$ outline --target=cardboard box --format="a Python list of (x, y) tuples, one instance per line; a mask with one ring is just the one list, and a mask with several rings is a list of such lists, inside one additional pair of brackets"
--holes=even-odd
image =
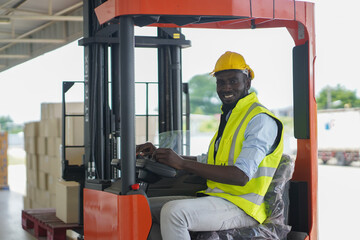
[(56, 192), (56, 184), (59, 178), (58, 177), (54, 177), (49, 174), (47, 176), (48, 192), (49, 190), (50, 194), (54, 194), (55, 196)]
[(39, 185), (39, 176), (36, 171), (32, 170), (31, 170), (27, 173), (28, 175), (28, 184), (29, 184), (34, 187), (38, 187)]
[(66, 151), (66, 157), (65, 159), (69, 161), (69, 165), (82, 165), (83, 160), (83, 156), (85, 152), (84, 148), (67, 148)]
[(27, 161), (29, 161), (29, 169), (36, 171), (36, 175), (39, 168), (39, 156), (35, 154), (30, 154), (26, 156), (28, 157)]
[(8, 173), (8, 169), (7, 160), (6, 158), (0, 158), (0, 174), (5, 175), (9, 174)]
[(54, 118), (60, 118), (62, 115), (62, 103), (42, 103), (41, 106), (41, 120), (44, 120)]
[(47, 150), (48, 154), (46, 155), (53, 156), (60, 156), (60, 151), (61, 141), (62, 141), (61, 137), (48, 137), (47, 140)]
[(0, 139), (0, 149), (5, 150), (7, 150), (8, 146), (7, 141), (5, 140)]
[(39, 122), (28, 122), (30, 123), (26, 123), (24, 129), (24, 136), (27, 137), (35, 137), (39, 135)]
[(32, 165), (31, 167), (31, 154), (26, 152), (25, 163), (26, 169), (31, 169)]
[(60, 137), (61, 135), (61, 119), (59, 118), (49, 118), (51, 119), (43, 120), (45, 125), (45, 136), (48, 137)]
[(27, 196), (23, 196), (23, 209), (31, 209), (32, 207), (32, 200)]
[(158, 127), (158, 117), (156, 116), (149, 116), (148, 119), (148, 139), (146, 139), (146, 117), (144, 116), (136, 116), (135, 121), (135, 130), (136, 144), (140, 144), (148, 141), (150, 142), (154, 142)]
[(4, 159), (8, 159), (7, 158), (8, 153), (7, 155), (7, 149), (0, 149), (0, 158)]
[(38, 123), (38, 135), (36, 136), (47, 137), (60, 137), (61, 135), (61, 119), (59, 118), (50, 118), (48, 119), (43, 119), (39, 122)]
[(56, 194), (54, 193), (55, 194), (50, 194), (50, 208), (56, 208)]
[(45, 137), (45, 133), (46, 129), (45, 130), (46, 125), (45, 127), (45, 121), (47, 120), (42, 120), (39, 122), (38, 133), (38, 137)]
[(42, 205), (34, 201), (32, 201), (32, 208), (35, 209), (43, 208), (43, 206), (40, 206)]
[(47, 176), (48, 174), (42, 171), (39, 171), (39, 189), (44, 190), (42, 191), (47, 191), (48, 189), (48, 176)]
[(44, 172), (46, 173), (50, 173), (51, 171), (50, 157), (47, 155), (39, 155), (38, 160), (39, 158), (39, 170)]
[(39, 206), (41, 208), (49, 208), (50, 206), (50, 193), (41, 189), (37, 189), (35, 190), (36, 194), (35, 199), (35, 204), (36, 202), (38, 207)]
[(68, 181), (58, 180), (56, 187), (56, 216), (64, 222), (67, 223), (78, 223), (79, 219), (79, 183), (72, 181)]
[(47, 155), (50, 156), (56, 156), (56, 137), (47, 137)]
[[(41, 120), (55, 118), (61, 118), (62, 116), (62, 103), (42, 103), (41, 106)], [(66, 105), (66, 114), (83, 114), (84, 110), (84, 106), (83, 102), (68, 102)]]
[(62, 139), (63, 138), (59, 137), (55, 139), (55, 157), (60, 158), (61, 158), (62, 144)]
[(26, 186), (27, 192), (26, 196), (30, 199), (34, 201), (36, 197), (36, 188), (32, 186), (28, 185)]
[(84, 118), (82, 117), (69, 117), (66, 119), (65, 126), (65, 144), (68, 146), (80, 146), (84, 145)]
[(32, 154), (36, 154), (37, 152), (37, 137), (33, 136), (28, 136), (30, 137), (25, 137), (25, 151), (28, 153)]
[(8, 136), (7, 132), (0, 132), (0, 149), (7, 149), (8, 147)]
[(0, 173), (0, 187), (7, 187), (8, 185), (8, 176), (6, 172), (6, 174), (2, 173)]
[(45, 155), (47, 154), (47, 138), (45, 137), (38, 137), (36, 138), (37, 142), (37, 152), (35, 153)]
[(56, 179), (61, 177), (62, 173), (62, 166), (61, 159), (57, 157), (50, 157), (50, 175), (54, 178)]

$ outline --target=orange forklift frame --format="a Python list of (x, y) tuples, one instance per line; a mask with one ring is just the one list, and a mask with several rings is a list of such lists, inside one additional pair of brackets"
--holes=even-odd
[[(305, 239), (314, 240), (318, 238), (317, 201), (318, 176), (317, 155), (317, 109), (314, 90), (315, 37), (314, 20), (314, 3), (290, 0), (162, 0), (109, 0), (95, 9), (96, 16), (100, 24), (105, 24), (114, 19), (123, 17), (128, 18), (143, 16), (188, 16), (190, 20), (182, 24), (160, 22), (150, 23), (149, 26), (168, 28), (200, 28), (233, 29), (275, 28), (286, 27), (295, 42), (294, 50), (294, 110), (295, 136), (297, 140), (297, 152), (295, 168), (292, 181), (307, 182), (308, 235)], [(151, 226), (151, 216), (149, 207), (145, 197), (141, 195), (117, 195), (84, 188), (84, 235), (86, 239), (146, 239)], [(302, 56), (301, 60), (296, 59), (295, 55)], [(212, 19), (209, 21), (200, 21), (204, 19)]]

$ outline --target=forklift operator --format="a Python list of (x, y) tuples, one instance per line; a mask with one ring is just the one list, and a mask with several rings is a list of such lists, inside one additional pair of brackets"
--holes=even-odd
[(137, 146), (137, 154), (144, 155), (151, 155), (157, 161), (179, 170), (184, 170), (205, 178), (207, 182), (207, 189), (199, 192), (197, 197), (183, 196), (154, 197), (149, 199), (153, 220), (153, 225), (151, 232), (155, 231), (154, 226), (160, 224), (161, 235), (163, 239), (190, 239), (190, 231), (216, 231), (253, 226), (263, 223), (267, 217), (264, 201), (264, 197), (272, 180), (275, 171), (279, 164), (283, 149), (283, 127), (281, 122), (268, 110), (260, 104), (255, 93), (249, 93), (251, 82), (254, 77), (254, 72), (246, 63), (242, 55), (228, 51), (219, 58), (212, 73), (216, 77), (217, 93), (222, 102), (222, 111), (220, 123), (218, 130), (211, 141), (207, 155), (195, 157), (179, 155), (171, 149), (165, 148), (156, 148), (152, 143), (147, 143)]

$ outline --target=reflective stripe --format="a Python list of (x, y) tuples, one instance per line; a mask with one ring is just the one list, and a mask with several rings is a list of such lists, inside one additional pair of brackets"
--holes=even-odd
[(266, 109), (263, 105), (259, 104), (261, 103), (254, 102), (250, 107), (243, 118), (236, 130), (233, 136), (230, 150), (228, 160), (228, 166), (230, 166), (234, 165), (234, 154), (236, 141), (238, 133), (244, 122), (247, 117), (254, 108), (260, 106)]
[(227, 122), (232, 112), (232, 110), (230, 110), (226, 116), (226, 122)]
[[(208, 154), (206, 162), (208, 165), (208, 158), (211, 146), (212, 146), (212, 144), (215, 140), (215, 138), (213, 138), (210, 143), (208, 150)], [(215, 163), (215, 158), (214, 161)], [(215, 149), (215, 146), (214, 147)]]
[[(239, 195), (238, 196), (238, 197), (243, 198), (257, 205), (261, 205), (263, 202), (264, 198), (265, 197), (258, 194), (252, 193), (247, 193), (249, 194)], [(210, 189), (212, 188), (207, 188), (206, 192), (204, 193), (225, 193), (231, 195), (231, 194), (225, 192), (218, 188)]]
[(259, 167), (258, 169), (252, 177), (253, 178), (263, 177), (264, 176), (269, 177), (273, 177), (277, 168), (267, 167)]
[(218, 151), (220, 140), (221, 142), (221, 137), (219, 137), (217, 141), (216, 140), (214, 146), (216, 153)]
[(254, 193), (250, 193), (248, 194), (238, 196), (242, 198), (243, 198), (257, 205), (261, 205), (262, 204), (264, 200), (264, 196), (259, 195)]
[(215, 187), (214, 189), (208, 188), (206, 189), (206, 193), (226, 193), (224, 191), (220, 189)]

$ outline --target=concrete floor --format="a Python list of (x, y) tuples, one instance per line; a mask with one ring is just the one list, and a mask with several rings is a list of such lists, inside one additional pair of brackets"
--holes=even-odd
[(13, 191), (7, 190), (0, 190), (0, 212), (1, 220), (0, 229), (0, 239), (13, 240), (29, 240), (36, 239), (24, 230), (22, 229), (21, 220), (21, 211), (23, 208), (23, 195), (19, 193)]
[(8, 182), (11, 190), (0, 190), (0, 220), (0, 239), (13, 240), (31, 240), (36, 239), (26, 231), (22, 229), (21, 220), (21, 212), (23, 209), (23, 197), (26, 193), (26, 172), (25, 165), (8, 165)]

